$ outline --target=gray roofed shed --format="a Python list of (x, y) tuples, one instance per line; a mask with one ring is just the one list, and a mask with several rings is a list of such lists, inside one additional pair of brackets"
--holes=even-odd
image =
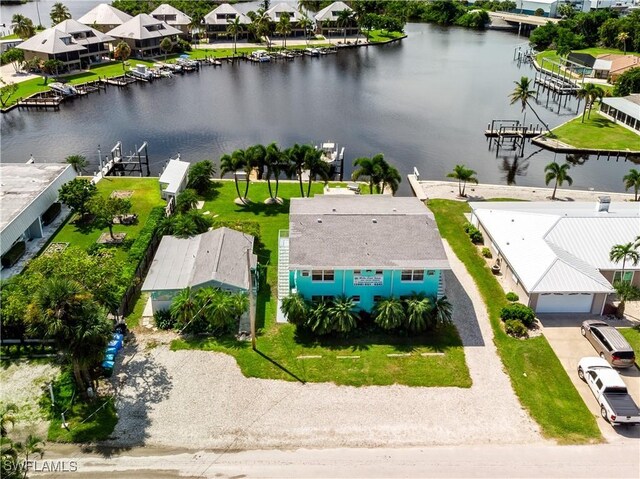
[(247, 265), (247, 248), (251, 251), (251, 267), (256, 268), (258, 258), (253, 253), (254, 237), (229, 228), (223, 227), (189, 238), (178, 238), (174, 236), (164, 236), (155, 255), (142, 288), (143, 291), (164, 291), (181, 290), (187, 287), (195, 287), (209, 285), (226, 289), (247, 291), (251, 285)]
[(296, 198), (291, 200), (289, 239), (289, 261), (291, 270), (310, 269), (428, 269), (448, 269), (449, 265), (433, 214), (416, 197), (397, 198), (384, 195), (352, 196), (339, 196), (329, 195), (310, 198)]

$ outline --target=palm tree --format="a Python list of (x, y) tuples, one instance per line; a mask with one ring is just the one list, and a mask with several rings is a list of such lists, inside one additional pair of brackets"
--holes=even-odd
[[(44, 455), (44, 447), (43, 449), (44, 442), (41, 438), (30, 434), (26, 439), (25, 443), (19, 442), (14, 443), (14, 448), (20, 453), (24, 455), (24, 463), (29, 465), (30, 456), (39, 455), (41, 459)], [(26, 478), (28, 469), (27, 469), (23, 477)]]
[(31, 19), (24, 16), (20, 14), (14, 14), (12, 18), (12, 22), (14, 25), (14, 33), (24, 40), (28, 39), (34, 35), (36, 31), (35, 27)]
[(18, 413), (18, 407), (14, 404), (11, 403), (7, 404), (3, 404), (0, 409), (0, 437), (6, 437), (8, 433), (7, 425), (11, 425), (13, 427), (16, 419), (14, 413)]
[(81, 174), (84, 170), (88, 164), (85, 157), (81, 155), (70, 155), (65, 159), (66, 163), (70, 164), (77, 174)]
[(459, 188), (459, 196), (464, 197), (466, 196), (465, 192), (467, 183), (471, 183), (478, 184), (478, 179), (473, 175), (476, 175), (476, 171), (467, 168), (463, 165), (456, 165), (452, 173), (447, 174), (447, 177), (457, 179)]
[[(191, 43), (195, 45), (196, 44), (195, 40), (199, 38), (199, 34), (203, 21), (203, 17), (202, 13), (198, 12), (193, 12), (191, 16), (191, 20), (188, 26), (188, 29), (190, 37)], [(194, 31), (198, 30), (198, 36), (194, 35)]]
[[(234, 151), (231, 155), (225, 154), (220, 161), (220, 175), (222, 178), (225, 174), (233, 172), (236, 191), (240, 202), (244, 203), (243, 197), (240, 192), (238, 182), (237, 171), (244, 169), (247, 162), (246, 154), (244, 150), (239, 149)], [(248, 190), (248, 184), (245, 192)]]
[(129, 45), (124, 41), (120, 41), (116, 46), (114, 50), (114, 58), (117, 60), (121, 60), (122, 62), (123, 72), (125, 69), (125, 64), (126, 60), (130, 57), (131, 53), (131, 49)]
[(309, 149), (313, 147), (309, 145), (301, 145), (295, 144), (286, 150), (285, 151), (285, 155), (289, 162), (288, 174), (290, 178), (295, 174), (298, 178), (301, 197), (305, 197), (302, 180), (302, 175), (304, 170), (304, 166), (306, 154)]
[(593, 106), (597, 100), (601, 100), (604, 97), (605, 93), (603, 89), (599, 86), (594, 85), (593, 88), (589, 88), (589, 109), (588, 118), (590, 118), (590, 114)]
[(255, 170), (257, 179), (262, 181), (264, 174), (265, 167), (266, 165), (265, 161), (266, 155), (266, 147), (260, 144), (257, 144), (250, 147), (246, 150), (248, 161), (252, 165), (251, 173)]
[(306, 15), (302, 15), (298, 22), (298, 27), (302, 29), (304, 32), (306, 44), (308, 45), (309, 40), (309, 36), (308, 34), (311, 29), (313, 25), (312, 21)]
[(343, 28), (344, 34), (344, 39), (343, 43), (346, 43), (347, 27), (351, 24), (353, 17), (353, 12), (349, 9), (345, 9), (338, 12), (337, 21), (337, 25)]
[(174, 298), (170, 307), (170, 313), (175, 322), (178, 329), (183, 330), (192, 322), (199, 309), (197, 300), (193, 291), (189, 286), (178, 293), (178, 295)]
[(324, 335), (330, 333), (332, 330), (332, 323), (329, 314), (329, 307), (327, 303), (322, 301), (310, 307), (306, 324), (312, 332), (318, 335)]
[(378, 154), (371, 158), (364, 157), (356, 159), (354, 162), (354, 167), (358, 167), (352, 172), (352, 180), (356, 181), (362, 177), (364, 177), (368, 179), (370, 194), (373, 194), (374, 186), (378, 187), (379, 185), (381, 173), (380, 165), (384, 160), (382, 154)]
[(311, 147), (307, 151), (305, 155), (304, 168), (308, 171), (309, 177), (307, 191), (307, 197), (310, 196), (312, 181), (316, 180), (318, 176), (323, 179), (325, 183), (329, 180), (330, 174), (330, 166), (322, 158), (322, 151)]
[(617, 35), (616, 40), (623, 45), (624, 56), (625, 54), (626, 56), (626, 50), (627, 40), (630, 38), (629, 33), (625, 32), (621, 32)]
[(233, 20), (228, 23), (227, 29), (227, 33), (233, 36), (234, 42), (234, 55), (238, 54), (237, 53), (237, 37), (244, 29), (243, 25), (240, 22), (240, 16), (236, 16)]
[(626, 174), (623, 178), (625, 186), (625, 190), (628, 190), (630, 188), (634, 188), (634, 201), (638, 201), (638, 193), (640, 189), (640, 170), (632, 168), (627, 175)]
[[(264, 203), (272, 204), (277, 203), (281, 203), (281, 199), (278, 198), (279, 178), (283, 171), (285, 164), (283, 152), (280, 151), (276, 143), (274, 142), (267, 146), (264, 161), (266, 168), (266, 176), (269, 193), (269, 199)], [(271, 181), (272, 176), (275, 180), (275, 195), (272, 190)]]
[(429, 298), (422, 294), (418, 295), (417, 294), (412, 296), (405, 301), (406, 311), (406, 326), (408, 330), (419, 333), (425, 331), (429, 325), (432, 313), (433, 307)]
[(332, 324), (332, 329), (340, 333), (346, 334), (355, 329), (357, 321), (357, 314), (354, 310), (355, 304), (351, 298), (343, 295), (335, 298), (330, 305), (328, 309), (328, 315)]
[(625, 307), (627, 301), (634, 301), (640, 299), (640, 288), (637, 287), (626, 281), (619, 281), (614, 283), (614, 286), (619, 302), (618, 306), (616, 310), (616, 317), (620, 318), (624, 318)]
[(288, 296), (282, 299), (281, 309), (288, 321), (288, 322), (297, 326), (301, 326), (305, 324), (308, 317), (310, 306), (301, 294), (295, 293)]
[(626, 261), (629, 260), (633, 263), (634, 266), (640, 262), (640, 253), (636, 248), (633, 242), (630, 242), (625, 244), (614, 245), (611, 250), (609, 255), (610, 261), (617, 263), (622, 260), (622, 266), (621, 281), (624, 282), (625, 271)]
[(452, 319), (453, 308), (452, 304), (448, 300), (446, 296), (439, 298), (434, 298), (433, 303), (433, 308), (432, 313), (436, 326), (438, 326), (451, 323)]
[(520, 102), (522, 107), (523, 114), (528, 106), (529, 107), (541, 124), (543, 124), (548, 131), (550, 130), (548, 126), (539, 116), (529, 102), (530, 99), (534, 99), (536, 96), (536, 91), (531, 89), (531, 81), (528, 77), (522, 76), (520, 81), (515, 81), (516, 88), (514, 90), (510, 95), (511, 100), (510, 104)]
[(292, 29), (290, 19), (288, 12), (283, 12), (280, 17), (279, 21), (276, 26), (276, 32), (284, 37), (283, 46), (286, 50), (286, 42), (287, 36), (291, 33)]
[(558, 186), (562, 186), (562, 184), (566, 181), (570, 187), (573, 181), (571, 177), (568, 175), (568, 171), (571, 167), (569, 163), (564, 163), (562, 166), (555, 162), (552, 162), (547, 165), (544, 170), (546, 172), (545, 179), (545, 184), (548, 185), (553, 179), (555, 182), (553, 193), (551, 199), (554, 200), (556, 192)]
[(388, 186), (391, 190), (393, 195), (397, 192), (399, 185), (401, 181), (401, 177), (399, 172), (396, 168), (385, 161), (380, 162), (380, 169), (381, 171), (379, 179), (380, 179), (380, 192), (383, 194)]
[(582, 123), (584, 123), (585, 117), (589, 102), (590, 94), (589, 86), (590, 87), (594, 85), (591, 83), (583, 83), (582, 87), (576, 92), (576, 97), (580, 100), (584, 99), (585, 102), (584, 105), (582, 117)]
[(219, 289), (208, 287), (199, 290), (196, 294), (199, 304), (202, 304), (202, 312), (204, 317), (213, 331), (224, 331), (234, 322), (237, 317), (236, 306), (232, 295)]
[(62, 3), (59, 2), (54, 4), (50, 13), (50, 17), (53, 25), (57, 25), (65, 20), (72, 18), (68, 8)]
[(405, 322), (405, 313), (401, 302), (396, 298), (390, 297), (388, 298), (384, 298), (376, 303), (374, 307), (374, 321), (377, 325), (386, 330), (391, 330), (401, 328)]
[(76, 385), (83, 392), (93, 384), (89, 371), (100, 360), (112, 329), (112, 323), (107, 318), (106, 311), (94, 301), (91, 295), (82, 289), (78, 283), (63, 278), (53, 277), (44, 281), (36, 292), (27, 312), (27, 318), (31, 331), (54, 340), (59, 348), (71, 361)]

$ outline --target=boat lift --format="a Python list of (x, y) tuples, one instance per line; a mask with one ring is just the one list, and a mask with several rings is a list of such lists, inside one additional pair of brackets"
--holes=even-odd
[(147, 148), (148, 144), (146, 141), (138, 148), (136, 144), (135, 152), (131, 152), (127, 155), (123, 154), (122, 146), (122, 142), (118, 141), (116, 145), (110, 150), (110, 158), (106, 156), (106, 163), (100, 156), (100, 166), (104, 176), (125, 176), (129, 174), (138, 173), (140, 177), (144, 177), (144, 170), (146, 167), (146, 176), (150, 176), (149, 161), (148, 152)]

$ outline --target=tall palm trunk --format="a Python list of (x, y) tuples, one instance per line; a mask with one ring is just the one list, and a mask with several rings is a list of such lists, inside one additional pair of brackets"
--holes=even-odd
[(82, 369), (80, 364), (78, 360), (74, 358), (72, 361), (73, 372), (76, 385), (80, 391), (85, 392), (85, 387)]
[(241, 199), (242, 199), (241, 192), (240, 194), (239, 186), (236, 174), (234, 172), (234, 181), (237, 194), (238, 198)]
[(307, 197), (310, 197), (310, 193), (312, 181), (312, 176), (310, 173), (309, 178), (307, 190)]
[(373, 194), (373, 189), (374, 183), (373, 179), (370, 179), (369, 184), (370, 195), (371, 194)]
[(274, 197), (272, 193), (271, 180), (270, 176), (268, 176), (267, 181), (268, 189), (270, 198), (273, 199)]
[(558, 182), (557, 177), (555, 183), (554, 188), (551, 199), (554, 200), (555, 200), (556, 191), (557, 191)]
[(278, 196), (279, 184), (279, 179), (277, 175), (275, 178), (275, 198), (279, 197)]
[(298, 176), (300, 189), (301, 197), (305, 197), (304, 192), (302, 178), (302, 170), (300, 167), (297, 172)]
[(527, 104), (534, 114), (540, 123), (545, 127), (547, 131), (550, 131), (550, 129), (548, 125), (543, 121), (537, 113), (535, 109), (530, 105), (528, 101), (527, 100)]
[(245, 182), (245, 189), (243, 198), (244, 198), (245, 201), (247, 198), (250, 181), (248, 173)]
[(463, 180), (459, 179), (458, 187), (459, 189), (459, 196), (462, 197), (463, 195), (462, 185), (462, 181)]

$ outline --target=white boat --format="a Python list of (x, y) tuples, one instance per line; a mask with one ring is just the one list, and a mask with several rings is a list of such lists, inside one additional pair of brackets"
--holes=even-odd
[(326, 142), (321, 144), (319, 148), (322, 152), (322, 160), (326, 162), (332, 166), (337, 166), (344, 157), (344, 147), (340, 150), (340, 154), (338, 154), (338, 145), (333, 142)]
[(215, 66), (221, 66), (222, 64), (222, 62), (218, 60), (211, 58), (209, 58), (208, 61), (209, 63), (214, 65)]
[(49, 88), (58, 93), (64, 96), (74, 96), (79, 94), (77, 90), (73, 86), (65, 84), (59, 82), (49, 83)]
[(134, 69), (130, 70), (130, 74), (135, 77), (145, 80), (152, 80), (154, 76), (152, 72), (148, 68), (145, 64), (137, 64)]
[(320, 55), (320, 51), (318, 49), (314, 48), (307, 48), (304, 50), (304, 54), (308, 56), (311, 56), (316, 57)]
[(256, 50), (249, 55), (249, 58), (253, 60), (253, 61), (262, 62), (269, 62), (271, 59), (267, 51), (263, 50)]

